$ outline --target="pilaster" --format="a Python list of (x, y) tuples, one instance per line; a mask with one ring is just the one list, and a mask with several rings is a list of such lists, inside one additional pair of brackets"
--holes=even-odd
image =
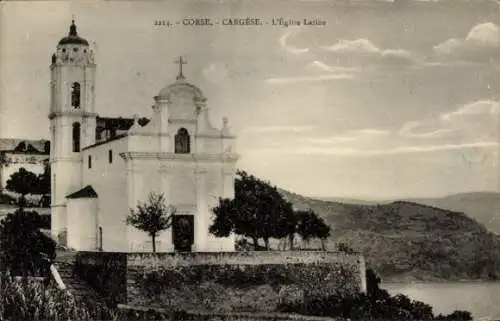
[(234, 196), (234, 178), (235, 172), (234, 167), (233, 165), (225, 164), (223, 167), (222, 173), (223, 177), (223, 186), (222, 197), (225, 198), (233, 198)]
[[(172, 168), (169, 166), (160, 166), (160, 188), (165, 198), (166, 205), (168, 206), (172, 205), (170, 191), (170, 185), (172, 172)], [(172, 227), (171, 227), (161, 232), (160, 238), (161, 242), (161, 251), (169, 252), (173, 252), (174, 248), (172, 240)]]
[[(136, 200), (134, 182), (135, 184), (135, 170), (134, 165), (131, 159), (126, 159), (127, 169), (127, 200), (129, 209), (135, 208), (136, 204), (135, 205)], [(133, 244), (133, 240), (131, 240), (130, 231), (132, 227), (126, 225), (125, 232), (126, 238), (129, 251), (134, 251)], [(102, 239), (101, 242), (102, 244)]]
[(127, 186), (128, 198), (127, 196), (128, 203), (128, 207), (131, 208), (135, 208), (136, 204), (135, 183), (136, 170), (132, 160), (128, 158), (127, 163)]
[(201, 252), (206, 251), (208, 247), (207, 248), (209, 221), (209, 211), (207, 203), (206, 183), (206, 179), (207, 169), (198, 166), (195, 170), (196, 181), (197, 187), (197, 210), (194, 219), (194, 251)]

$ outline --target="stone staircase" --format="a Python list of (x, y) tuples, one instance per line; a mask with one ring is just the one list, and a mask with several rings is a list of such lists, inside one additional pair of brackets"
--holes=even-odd
[(76, 252), (64, 250), (56, 250), (56, 258), (54, 265), (60, 276), (66, 288), (78, 301), (89, 302), (93, 305), (106, 306), (104, 298), (97, 293), (93, 288), (80, 278), (73, 272), (76, 259)]

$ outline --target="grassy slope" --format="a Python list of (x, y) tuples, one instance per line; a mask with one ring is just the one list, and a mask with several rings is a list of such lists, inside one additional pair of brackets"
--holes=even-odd
[(441, 198), (415, 199), (410, 200), (418, 203), (437, 207), (453, 211), (462, 212), (470, 216), (493, 232), (500, 234), (500, 193), (488, 192), (476, 192), (474, 193), (470, 193), (456, 194)]
[(333, 235), (329, 241), (331, 249), (334, 243), (345, 242), (352, 248), (362, 251), (366, 256), (368, 265), (373, 268), (386, 279), (397, 280), (417, 279), (422, 280), (440, 280), (485, 279), (500, 276), (500, 242), (499, 237), (490, 232), (483, 226), (464, 214), (411, 202), (401, 201), (377, 205), (360, 205), (316, 200), (283, 191), (281, 192), (299, 209), (311, 208), (326, 220), (333, 227)]

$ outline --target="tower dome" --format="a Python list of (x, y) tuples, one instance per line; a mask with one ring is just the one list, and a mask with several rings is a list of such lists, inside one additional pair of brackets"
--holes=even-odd
[(63, 45), (72, 44), (88, 46), (89, 44), (87, 40), (79, 36), (78, 37), (77, 28), (73, 19), (69, 29), (69, 35), (63, 38), (59, 41), (59, 45)]
[(173, 95), (177, 95), (185, 97), (191, 97), (198, 100), (205, 100), (204, 96), (201, 90), (196, 86), (189, 83), (183, 79), (177, 79), (175, 83), (168, 85), (161, 90), (157, 96), (159, 98), (169, 98), (173, 96)]
[(158, 99), (169, 99), (175, 96), (179, 96), (187, 98), (191, 98), (194, 100), (204, 101), (206, 100), (202, 91), (196, 86), (186, 81), (182, 71), (182, 65), (186, 63), (181, 56), (178, 61), (175, 62), (179, 64), (179, 72), (176, 78), (175, 82), (162, 88), (156, 97)]

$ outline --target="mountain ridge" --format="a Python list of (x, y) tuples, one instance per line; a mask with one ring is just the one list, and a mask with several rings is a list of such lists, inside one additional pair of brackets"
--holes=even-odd
[(471, 215), (438, 207), (433, 204), (421, 204), (413, 200), (398, 200), (381, 204), (351, 204), (314, 199), (280, 189), (283, 196), (294, 204), (295, 209), (311, 209), (323, 218), (332, 228), (332, 236), (328, 241), (328, 247), (332, 248), (341, 243), (345, 243), (351, 248), (361, 252), (365, 255), (368, 267), (374, 268), (384, 279), (393, 281), (424, 280), (492, 280), (500, 278), (500, 237), (475, 220)]
[(365, 205), (388, 204), (397, 201), (405, 201), (417, 203), (423, 205), (433, 206), (437, 208), (464, 213), (487, 227), (491, 231), (500, 235), (500, 192), (488, 191), (473, 191), (468, 192), (452, 194), (440, 197), (403, 198), (399, 198), (391, 200), (366, 200), (351, 198), (321, 197), (310, 197), (312, 198), (325, 201), (341, 203), (345, 203), (359, 205)]

